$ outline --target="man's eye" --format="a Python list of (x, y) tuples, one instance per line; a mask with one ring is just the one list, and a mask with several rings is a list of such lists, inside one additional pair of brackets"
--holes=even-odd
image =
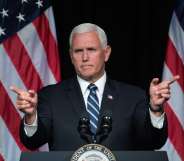
[(86, 50), (91, 51), (96, 51), (96, 49), (94, 48), (89, 48)]
[(80, 53), (84, 51), (81, 49), (77, 49), (73, 51), (75, 52), (73, 53)]

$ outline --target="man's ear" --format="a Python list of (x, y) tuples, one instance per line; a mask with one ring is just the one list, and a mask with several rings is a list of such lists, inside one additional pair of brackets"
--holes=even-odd
[(73, 58), (72, 49), (69, 49), (69, 53), (72, 64), (73, 64)]
[(111, 48), (108, 44), (107, 47), (105, 49), (105, 61), (106, 63), (109, 59), (111, 52)]

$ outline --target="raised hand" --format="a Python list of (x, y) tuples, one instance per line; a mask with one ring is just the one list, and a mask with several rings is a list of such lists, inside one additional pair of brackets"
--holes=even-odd
[(11, 86), (10, 89), (17, 94), (16, 107), (18, 109), (22, 112), (25, 113), (26, 121), (26, 123), (31, 124), (34, 120), (36, 116), (36, 109), (38, 101), (38, 97), (36, 92), (33, 90), (31, 90), (25, 91), (14, 86)]
[(161, 106), (169, 99), (171, 95), (170, 90), (170, 85), (180, 78), (179, 75), (174, 76), (171, 80), (165, 80), (159, 83), (159, 79), (157, 78), (153, 78), (151, 82), (149, 91), (150, 95), (150, 101), (151, 107), (155, 110), (157, 110)]

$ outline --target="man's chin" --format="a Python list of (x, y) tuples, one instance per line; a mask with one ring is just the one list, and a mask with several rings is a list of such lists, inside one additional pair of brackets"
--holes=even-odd
[(91, 81), (90, 82), (94, 80), (94, 76), (93, 75), (89, 75), (89, 73), (87, 74), (80, 75), (81, 78), (87, 81)]

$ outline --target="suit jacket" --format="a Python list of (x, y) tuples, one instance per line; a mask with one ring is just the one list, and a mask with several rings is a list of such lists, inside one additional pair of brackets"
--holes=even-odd
[[(111, 111), (112, 115), (112, 130), (109, 135), (101, 144), (104, 145), (112, 150), (150, 150), (160, 148), (165, 143), (167, 136), (167, 124), (165, 118), (164, 127), (161, 129), (157, 129), (152, 126), (149, 113), (149, 105), (144, 91), (139, 88), (112, 80), (107, 79), (101, 104), (100, 117), (107, 111)], [(80, 116), (87, 113), (80, 87), (76, 78), (73, 78), (62, 82), (55, 85), (51, 85), (44, 88), (38, 93), (39, 98), (37, 110), (38, 114), (38, 128), (35, 134), (31, 137), (27, 137), (24, 130), (23, 121), (20, 128), (20, 137), (25, 146), (31, 149), (37, 148), (48, 141), (50, 150), (75, 150), (87, 142), (81, 138), (77, 129)]]

